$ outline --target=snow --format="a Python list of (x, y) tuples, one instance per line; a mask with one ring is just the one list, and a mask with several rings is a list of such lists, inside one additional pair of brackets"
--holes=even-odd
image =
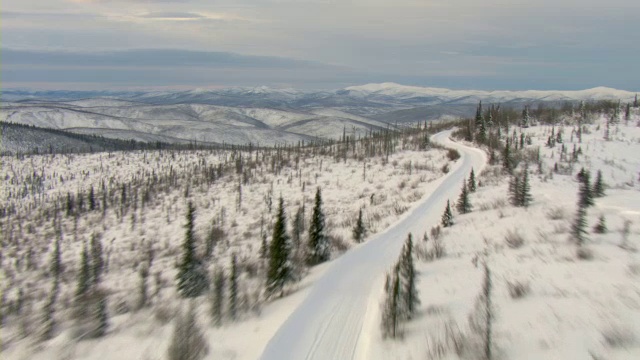
[[(478, 343), (478, 336), (469, 328), (468, 319), (474, 312), (474, 304), (481, 288), (482, 275), (481, 262), (485, 251), (489, 251), (488, 261), (493, 275), (494, 349), (499, 359), (640, 359), (640, 257), (637, 251), (640, 241), (640, 190), (637, 179), (640, 167), (640, 128), (635, 125), (640, 117), (636, 116), (627, 126), (623, 123), (612, 128), (612, 141), (603, 140), (604, 118), (598, 119), (594, 125), (588, 125), (582, 143), (570, 135), (572, 127), (564, 126), (565, 144), (570, 154), (573, 144), (580, 146), (584, 153), (570, 175), (551, 174), (554, 164), (558, 161), (560, 145), (551, 150), (544, 145), (552, 127), (536, 126), (521, 130), (533, 137), (532, 149), (540, 148), (543, 161), (543, 174), (536, 174), (536, 168), (531, 169), (533, 204), (528, 208), (515, 208), (507, 203), (507, 177), (495, 175), (493, 166), (478, 178), (482, 185), (470, 196), (474, 212), (464, 215), (455, 215), (455, 226), (444, 230), (442, 240), (448, 253), (445, 258), (431, 262), (417, 262), (418, 282), (422, 302), (417, 319), (406, 324), (404, 337), (397, 341), (381, 340), (381, 332), (374, 328), (369, 353), (371, 359), (402, 359), (433, 358), (429, 354), (442, 344), (448, 351), (439, 358), (458, 359), (451, 345), (445, 345), (445, 325), (451, 324), (465, 335), (465, 344)], [(579, 260), (576, 256), (576, 247), (569, 238), (569, 227), (576, 211), (578, 186), (575, 175), (582, 166), (591, 170), (593, 180), (596, 170), (601, 169), (608, 187), (605, 197), (596, 199), (596, 206), (588, 208), (589, 239), (586, 246), (593, 254), (593, 260)], [(525, 240), (521, 248), (510, 248), (504, 240), (509, 231), (517, 231)], [(530, 291), (521, 298), (513, 298), (509, 293), (509, 282), (525, 284)], [(605, 234), (592, 234), (591, 229), (601, 214), (605, 216), (609, 232)], [(632, 250), (621, 248), (623, 226), (626, 220), (631, 221), (629, 239)], [(420, 243), (417, 247), (429, 248), (430, 244)]]
[[(227, 267), (230, 254), (238, 253), (242, 266), (253, 265), (263, 272), (258, 259), (260, 216), (265, 213), (264, 195), (284, 195), (288, 217), (304, 202), (309, 217), (316, 186), (321, 186), (330, 236), (344, 239), (350, 249), (314, 269), (283, 298), (270, 301), (217, 329), (208, 325), (207, 299), (198, 299), (199, 320), (211, 348), (206, 359), (364, 359), (368, 360), (427, 359), (438, 344), (445, 344), (445, 326), (453, 324), (471, 345), (478, 339), (467, 324), (481, 287), (483, 254), (488, 250), (493, 286), (495, 352), (500, 359), (640, 359), (640, 192), (640, 128), (636, 124), (640, 117), (636, 110), (630, 123), (611, 126), (611, 142), (603, 139), (604, 117), (589, 125), (580, 144), (568, 124), (561, 127), (569, 154), (575, 143), (584, 152), (570, 174), (552, 173), (559, 156), (560, 144), (553, 149), (543, 146), (552, 129), (548, 125), (519, 129), (533, 138), (532, 151), (539, 147), (543, 161), (542, 172), (530, 167), (534, 202), (527, 208), (514, 208), (507, 202), (507, 179), (496, 166), (485, 165), (484, 152), (448, 140), (448, 133), (437, 134), (434, 140), (459, 149), (462, 156), (445, 177), (438, 169), (446, 162), (444, 151), (404, 151), (391, 155), (388, 163), (379, 158), (367, 160), (365, 177), (361, 162), (317, 154), (303, 157), (298, 171), (290, 164), (279, 176), (269, 173), (269, 158), (252, 171), (256, 178), (243, 188), (243, 205), (236, 207), (239, 176), (230, 173), (212, 185), (191, 188), (190, 198), (196, 205), (196, 235), (203, 238), (212, 220), (226, 214), (225, 230), (228, 240), (216, 247), (214, 267)], [(58, 156), (3, 157), (0, 173), (5, 185), (0, 189), (1, 205), (21, 209), (10, 228), (2, 218), (2, 232), (21, 239), (20, 245), (4, 247), (0, 278), (6, 299), (13, 300), (20, 285), (33, 296), (22, 320), (11, 314), (3, 328), (2, 359), (164, 359), (173, 324), (157, 318), (161, 308), (173, 314), (180, 304), (176, 299), (173, 281), (175, 259), (183, 234), (184, 182), (153, 199), (144, 212), (139, 209), (135, 229), (129, 215), (120, 216), (111, 208), (103, 221), (98, 213), (79, 218), (77, 239), (73, 234), (73, 220), (63, 216), (63, 261), (70, 270), (64, 282), (59, 313), (62, 329), (52, 341), (36, 342), (30, 334), (23, 338), (21, 328), (32, 331), (50, 284), (44, 268), (49, 258), (53, 226), (39, 210), (48, 202), (102, 183), (127, 183), (147, 177), (152, 171), (165, 175), (170, 167), (179, 174), (191, 174), (194, 167), (204, 162), (210, 165), (231, 161), (230, 152), (141, 152)], [(416, 260), (421, 303), (416, 318), (406, 323), (401, 340), (382, 339), (379, 327), (384, 275), (396, 260), (408, 233), (413, 233), (416, 251), (430, 248), (433, 238), (425, 244), (421, 235), (439, 223), (446, 201), (457, 199), (462, 181), (472, 166), (481, 185), (470, 197), (474, 212), (454, 215), (455, 225), (442, 231), (446, 257), (432, 261)], [(110, 290), (111, 328), (102, 340), (76, 340), (68, 314), (74, 284), (73, 271), (81, 244), (95, 229), (103, 233), (105, 250), (113, 255), (104, 286)], [(590, 235), (586, 246), (593, 254), (592, 260), (579, 260), (567, 233), (575, 212), (578, 186), (574, 176), (581, 166), (603, 172), (607, 195), (587, 210), (590, 229), (603, 214), (610, 232)], [(136, 295), (140, 243), (152, 240), (158, 253), (151, 272), (159, 272), (164, 284), (149, 309), (115, 315), (115, 303), (130, 303)], [(359, 209), (363, 207), (372, 234), (359, 246), (350, 242), (350, 230)], [(26, 180), (34, 171), (45, 174), (44, 192), (36, 197), (28, 191), (21, 198)], [(251, 296), (262, 286), (260, 277), (243, 272), (241, 291)], [(15, 262), (25, 258), (25, 244), (32, 245), (39, 263), (37, 270), (26, 270)], [(504, 242), (508, 232), (517, 230), (524, 239), (524, 245), (513, 249)], [(519, 299), (510, 296), (508, 283), (528, 284), (529, 292)], [(624, 224), (629, 220), (628, 248), (621, 247)], [(279, 114), (268, 111), (261, 115), (279, 122)], [(458, 359), (452, 350), (440, 358)], [(400, 215), (394, 211), (397, 207), (409, 209)]]
[[(0, 273), (7, 301), (15, 300), (19, 286), (30, 296), (24, 316), (8, 315), (3, 330), (3, 359), (48, 359), (52, 357), (119, 359), (124, 358), (145, 359), (164, 358), (173, 325), (159, 313), (173, 314), (180, 305), (176, 298), (174, 286), (175, 264), (184, 234), (185, 186), (187, 178), (203, 163), (213, 166), (230, 162), (231, 151), (137, 151), (74, 155), (43, 155), (20, 157), (3, 157), (0, 175), (5, 182), (0, 191), (2, 208), (15, 206), (19, 214), (0, 220), (3, 234), (12, 234), (4, 244)], [(227, 268), (231, 254), (237, 253), (242, 270), (254, 266), (256, 274), (250, 276), (247, 269), (242, 271), (241, 294), (249, 295), (250, 305), (260, 308), (243, 313), (240, 322), (225, 321), (223, 328), (209, 327), (207, 299), (199, 299), (200, 320), (210, 342), (210, 358), (256, 359), (280, 325), (305, 297), (314, 282), (331, 263), (316, 266), (303, 281), (290, 289), (287, 297), (266, 303), (259, 296), (264, 265), (258, 258), (259, 247), (260, 219), (264, 214), (268, 234), (272, 215), (266, 210), (265, 197), (284, 197), (289, 220), (298, 207), (305, 203), (307, 219), (311, 213), (316, 186), (322, 187), (324, 209), (330, 236), (348, 248), (352, 247), (351, 228), (361, 207), (372, 234), (386, 228), (423, 195), (428, 183), (442, 176), (441, 167), (448, 161), (443, 150), (433, 149), (429, 151), (400, 151), (389, 156), (388, 162), (381, 156), (362, 161), (351, 158), (346, 160), (310, 152), (301, 157), (298, 166), (293, 157), (277, 176), (271, 172), (271, 155), (259, 154), (260, 164), (251, 169), (252, 177), (243, 187), (242, 205), (238, 206), (237, 187), (241, 177), (232, 171), (212, 184), (201, 184), (190, 188), (190, 198), (196, 206), (196, 236), (202, 242), (213, 220), (224, 218), (222, 225), (227, 238), (216, 247), (209, 271), (216, 267)], [(76, 226), (72, 217), (62, 215), (60, 219), (63, 232), (62, 255), (65, 268), (57, 315), (61, 330), (54, 339), (43, 343), (37, 341), (33, 335), (22, 336), (21, 323), (35, 335), (46, 295), (50, 288), (50, 277), (46, 270), (55, 236), (52, 221), (46, 221), (45, 210), (51, 211), (54, 203), (66, 199), (66, 193), (86, 192), (91, 185), (98, 191), (103, 181), (112, 188), (111, 193), (118, 198), (120, 185), (150, 179), (152, 172), (161, 177), (167, 176), (171, 170), (178, 174), (178, 184), (156, 194), (145, 207), (122, 214), (117, 206), (110, 207), (102, 219), (101, 211), (80, 215)], [(80, 248), (94, 231), (101, 234), (105, 251), (109, 256), (109, 270), (102, 285), (108, 292), (112, 326), (104, 339), (78, 341), (74, 333), (70, 311), (75, 283), (74, 274)], [(138, 288), (138, 266), (146, 244), (151, 244), (156, 254), (149, 281), (149, 293), (159, 292), (148, 309), (133, 311), (122, 310), (135, 304)], [(32, 193), (31, 187), (24, 187), (34, 173), (43, 177), (41, 192)], [(25, 269), (24, 259), (28, 248), (33, 250), (36, 269)], [(338, 259), (343, 249), (333, 252)]]
[(306, 299), (287, 320), (267, 346), (260, 359), (267, 360), (304, 359), (371, 359), (373, 355), (366, 352), (368, 345), (376, 342), (375, 337), (377, 325), (378, 289), (382, 287), (384, 273), (396, 260), (408, 233), (421, 234), (425, 231), (425, 226), (438, 218), (448, 198), (455, 196), (460, 182), (473, 167), (480, 171), (486, 162), (484, 154), (479, 150), (456, 144), (447, 140), (449, 133), (441, 133), (433, 139), (462, 151), (463, 157), (447, 176), (431, 183), (426, 191), (428, 195), (404, 217), (382, 233), (375, 236), (338, 259), (314, 285)]

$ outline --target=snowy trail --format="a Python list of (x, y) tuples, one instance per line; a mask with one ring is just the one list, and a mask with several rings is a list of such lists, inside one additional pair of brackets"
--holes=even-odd
[(312, 360), (375, 359), (377, 354), (367, 354), (368, 341), (378, 341), (377, 336), (379, 297), (385, 273), (397, 259), (408, 232), (414, 233), (414, 240), (420, 241), (423, 233), (439, 222), (447, 200), (456, 200), (460, 191), (463, 178), (467, 176), (473, 166), (478, 175), (487, 161), (483, 151), (455, 143), (449, 139), (450, 130), (432, 136), (432, 141), (460, 150), (461, 158), (446, 176), (428, 185), (427, 195), (403, 217), (385, 231), (374, 236), (358, 247), (352, 249), (336, 260), (321, 278), (317, 280), (307, 297), (285, 322), (265, 347), (261, 360)]

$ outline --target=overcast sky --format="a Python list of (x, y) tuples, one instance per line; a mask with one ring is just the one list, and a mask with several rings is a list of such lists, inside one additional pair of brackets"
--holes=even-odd
[(66, 89), (179, 88), (240, 86), (266, 86), (328, 89), (372, 82), (392, 81), (412, 85), (482, 89), (578, 89), (599, 86), (608, 86), (634, 91), (640, 89), (640, 1), (628, 0), (346, 0), (342, 1), (322, 0), (3, 0), (1, 16), (2, 37), (0, 57), (3, 87), (55, 88)]

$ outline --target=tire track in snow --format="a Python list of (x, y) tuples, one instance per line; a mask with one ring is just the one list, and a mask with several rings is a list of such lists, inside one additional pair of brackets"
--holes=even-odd
[(448, 175), (427, 185), (427, 196), (389, 228), (349, 251), (334, 261), (323, 276), (317, 280), (307, 297), (287, 319), (267, 345), (261, 357), (264, 360), (334, 360), (370, 358), (376, 354), (367, 354), (368, 345), (379, 335), (377, 317), (379, 310), (375, 307), (379, 300), (379, 288), (383, 282), (383, 276), (396, 260), (408, 233), (413, 233), (416, 238), (433, 225), (438, 223), (440, 215), (448, 199), (457, 198), (462, 179), (466, 177), (472, 168), (479, 174), (486, 162), (486, 157), (482, 151), (452, 142), (449, 138), (451, 131), (446, 131), (433, 136), (432, 140), (459, 150), (463, 156), (452, 168)]

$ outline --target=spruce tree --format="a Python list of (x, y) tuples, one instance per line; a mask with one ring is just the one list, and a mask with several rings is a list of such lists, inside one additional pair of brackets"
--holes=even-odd
[(361, 243), (366, 236), (366, 230), (363, 219), (363, 213), (362, 208), (360, 208), (357, 221), (353, 230), (353, 238), (356, 243)]
[(61, 256), (60, 241), (60, 235), (58, 235), (54, 243), (54, 248), (51, 259), (50, 267), (50, 271), (53, 277), (58, 281), (62, 270)]
[(475, 192), (477, 187), (474, 170), (472, 167), (469, 177), (468, 184), (468, 188), (469, 192)]
[(195, 236), (194, 232), (195, 210), (193, 204), (189, 201), (186, 218), (188, 223), (185, 226), (185, 238), (183, 244), (183, 253), (176, 278), (177, 282), (177, 289), (180, 295), (185, 298), (191, 298), (200, 296), (207, 290), (208, 284), (207, 276), (196, 254)]
[(147, 306), (149, 301), (148, 296), (148, 282), (147, 282), (149, 274), (149, 269), (145, 263), (144, 265), (140, 266), (139, 273), (139, 289), (137, 309), (141, 309)]
[(453, 216), (450, 204), (450, 202), (448, 199), (447, 204), (447, 205), (444, 212), (442, 216), (441, 222), (443, 227), (448, 227), (453, 226)]
[(417, 280), (413, 256), (413, 247), (412, 234), (410, 233), (407, 238), (398, 264), (399, 272), (401, 279), (401, 293), (403, 301), (402, 309), (405, 311), (404, 317), (411, 319), (414, 315), (420, 303), (418, 290), (416, 286)]
[(523, 110), (523, 114), (522, 127), (527, 128), (528, 128), (530, 124), (529, 107), (525, 105), (524, 109)]
[(460, 214), (466, 214), (472, 211), (472, 207), (469, 200), (469, 193), (467, 189), (467, 183), (466, 179), (463, 179), (463, 184), (461, 192), (457, 202), (457, 209)]
[(88, 197), (89, 206), (89, 210), (92, 211), (93, 211), (96, 209), (96, 205), (94, 187), (92, 186), (91, 185)]
[(578, 208), (571, 227), (571, 236), (574, 241), (579, 249), (583, 246), (586, 240), (588, 232), (587, 233), (586, 207), (579, 204)]
[(194, 305), (190, 303), (187, 313), (179, 312), (175, 320), (175, 326), (167, 354), (168, 360), (200, 360), (204, 358), (208, 351), (207, 341), (197, 323)]
[(399, 330), (401, 317), (401, 287), (398, 267), (396, 266), (391, 274), (387, 274), (385, 286), (385, 298), (383, 303), (382, 316), (382, 332), (384, 337), (396, 338), (399, 334)]
[(479, 129), (483, 121), (482, 112), (482, 102), (480, 101), (477, 107), (475, 118), (475, 123), (476, 129)]
[(513, 206), (520, 206), (520, 199), (519, 195), (520, 183), (520, 178), (516, 175), (512, 175), (510, 179), (508, 193), (509, 191), (509, 197), (510, 201)]
[(56, 277), (53, 282), (53, 286), (51, 291), (49, 294), (45, 304), (43, 308), (42, 319), (42, 331), (40, 334), (40, 339), (45, 341), (50, 339), (54, 336), (56, 328), (57, 323), (55, 317), (55, 306), (59, 292), (59, 281)]
[(297, 210), (293, 219), (292, 224), (292, 239), (294, 247), (298, 247), (302, 239), (302, 235), (304, 231), (304, 220), (302, 210), (302, 205)]
[(592, 192), (593, 196), (597, 198), (605, 196), (605, 191), (604, 193), (605, 185), (602, 178), (602, 171), (598, 169)]
[(104, 268), (103, 250), (101, 240), (99, 236), (94, 233), (91, 237), (90, 243), (92, 263), (91, 264), (91, 278), (93, 284), (99, 284)]
[(507, 139), (503, 151), (503, 168), (506, 172), (510, 174), (513, 172), (514, 166), (514, 162), (510, 143), (509, 139)]
[(269, 247), (267, 239), (267, 235), (264, 231), (261, 235), (261, 240), (260, 257), (263, 259), (267, 259), (269, 256)]
[(238, 284), (239, 276), (237, 266), (237, 258), (236, 254), (232, 254), (231, 271), (229, 281), (229, 317), (233, 320), (237, 320), (238, 310)]
[(585, 208), (594, 205), (593, 193), (590, 184), (590, 173), (586, 172), (580, 184), (579, 197), (579, 206)]
[(269, 265), (267, 273), (266, 288), (266, 292), (267, 296), (271, 296), (280, 291), (280, 296), (284, 296), (284, 288), (286, 284), (292, 281), (294, 277), (291, 259), (291, 248), (290, 239), (286, 231), (286, 220), (283, 197), (280, 197), (279, 205), (270, 246), (269, 259)]
[(88, 335), (93, 338), (101, 337), (105, 335), (108, 329), (109, 325), (109, 317), (107, 305), (107, 295), (101, 292), (95, 294), (96, 299), (93, 299), (93, 303), (94, 309), (91, 315), (92, 317), (92, 321), (91, 328)]
[(322, 208), (321, 190), (318, 187), (315, 198), (315, 204), (313, 210), (311, 223), (309, 229), (309, 234), (307, 259), (307, 263), (312, 266), (329, 260), (330, 256), (330, 247), (329, 240), (325, 233), (325, 217)]
[(86, 242), (85, 242), (82, 249), (80, 262), (79, 269), (77, 275), (76, 297), (80, 298), (86, 295), (89, 291), (91, 287), (91, 277), (90, 262), (89, 255), (87, 249)]
[(220, 326), (222, 324), (223, 316), (223, 312), (225, 292), (225, 285), (226, 281), (224, 271), (221, 269), (215, 271), (214, 279), (213, 290), (211, 294), (211, 307), (210, 312), (213, 324), (216, 326)]
[(483, 336), (484, 348), (484, 358), (488, 360), (492, 359), (493, 326), (493, 320), (494, 316), (493, 312), (492, 295), (492, 287), (491, 272), (487, 260), (484, 263), (484, 273), (482, 293), (481, 298), (483, 302), (484, 316), (484, 332)]
[(594, 227), (593, 229), (594, 233), (601, 234), (602, 234), (606, 233), (608, 229), (607, 228), (605, 219), (604, 215), (600, 215), (598, 222)]
[(521, 181), (519, 181), (518, 197), (519, 206), (528, 207), (531, 203), (533, 199), (531, 193), (531, 187), (530, 185), (528, 168), (526, 165), (523, 172)]

